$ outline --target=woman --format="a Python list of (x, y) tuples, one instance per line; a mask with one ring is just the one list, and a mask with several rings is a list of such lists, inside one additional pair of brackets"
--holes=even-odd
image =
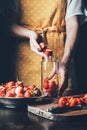
[[(45, 1), (39, 0), (23, 0), (17, 1), (19, 0), (15, 0), (13, 1), (9, 1), (9, 5), (8, 9), (6, 6), (6, 15), (8, 20), (8, 24), (10, 28), (11, 32), (16, 38), (15, 46), (16, 46), (15, 54), (14, 58), (15, 70), (16, 74), (15, 74), (18, 79), (23, 81), (25, 85), (26, 84), (32, 84), (32, 83), (40, 87), (41, 87), (41, 74), (40, 70), (41, 66), (41, 56), (47, 57), (46, 56), (43, 52), (40, 52), (40, 47), (38, 43), (38, 38), (40, 34), (43, 38), (43, 34), (44, 36), (49, 48), (53, 51), (54, 55), (58, 56), (59, 62), (59, 69), (58, 67), (53, 71), (49, 77), (49, 79), (53, 77), (56, 73), (60, 74), (61, 79), (60, 88), (60, 89), (62, 93), (67, 86), (67, 81), (68, 83), (68, 91), (64, 91), (64, 95), (73, 94), (73, 92), (75, 92), (77, 86), (76, 85), (76, 80), (74, 66), (73, 60), (70, 60), (73, 58), (73, 54), (75, 50), (76, 46), (76, 42), (78, 38), (78, 35), (80, 23), (80, 19), (84, 19), (84, 14), (83, 1), (79, 0), (79, 2), (75, 0), (43, 0)], [(69, 79), (68, 77), (69, 74)], [(71, 91), (72, 93), (69, 92)]]

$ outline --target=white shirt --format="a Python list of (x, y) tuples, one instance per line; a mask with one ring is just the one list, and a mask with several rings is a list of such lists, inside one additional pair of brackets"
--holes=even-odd
[(70, 17), (77, 15), (81, 16), (80, 17), (80, 22), (81, 24), (85, 22), (86, 20), (87, 22), (87, 11), (84, 4), (83, 0), (67, 0), (67, 7), (65, 20), (66, 20)]

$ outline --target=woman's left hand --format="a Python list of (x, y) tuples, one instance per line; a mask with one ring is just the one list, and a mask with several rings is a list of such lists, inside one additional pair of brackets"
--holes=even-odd
[(68, 70), (65, 65), (61, 62), (60, 63), (55, 65), (55, 66), (48, 77), (49, 80), (53, 78), (55, 74), (58, 74), (58, 81), (59, 83), (58, 82), (59, 88), (59, 92), (61, 96), (63, 92), (67, 87), (68, 83)]

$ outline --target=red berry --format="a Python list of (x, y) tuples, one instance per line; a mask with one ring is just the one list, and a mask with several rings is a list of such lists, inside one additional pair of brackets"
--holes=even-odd
[(46, 89), (49, 88), (49, 83), (48, 82), (44, 82), (43, 87), (44, 88)]

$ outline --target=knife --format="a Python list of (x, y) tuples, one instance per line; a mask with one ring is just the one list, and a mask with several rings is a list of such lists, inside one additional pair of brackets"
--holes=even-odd
[(49, 112), (57, 114), (58, 113), (62, 113), (76, 110), (80, 110), (87, 109), (87, 106), (84, 106), (84, 107), (81, 105), (77, 105), (75, 106), (71, 107), (67, 106), (61, 107), (56, 106), (58, 107), (52, 107), (47, 109), (46, 111)]

